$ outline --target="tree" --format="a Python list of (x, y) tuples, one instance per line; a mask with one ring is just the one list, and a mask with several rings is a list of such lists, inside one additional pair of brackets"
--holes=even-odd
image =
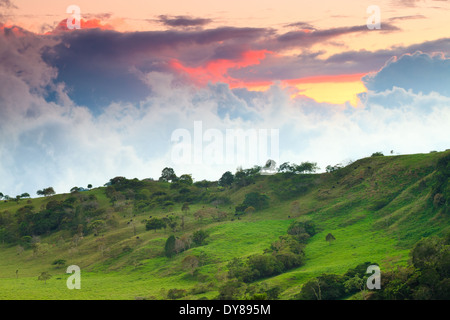
[(171, 182), (178, 180), (173, 168), (165, 167), (162, 171), (161, 177), (159, 179), (160, 181)]
[(182, 212), (186, 214), (190, 209), (189, 203), (188, 202), (184, 202), (181, 209), (182, 211)]
[(47, 188), (42, 189), (44, 190), (39, 190), (37, 191), (37, 195), (50, 196), (55, 194), (55, 192), (53, 188), (54, 187), (49, 187)]
[(111, 179), (110, 180), (110, 185), (118, 185), (126, 181), (127, 179), (125, 177), (121, 176), (116, 176), (118, 177), (115, 177)]
[(172, 235), (166, 240), (165, 247), (164, 251), (166, 256), (167, 257), (172, 257), (175, 253), (175, 244), (176, 240), (174, 235)]
[(223, 187), (230, 186), (233, 184), (234, 180), (234, 176), (230, 171), (226, 171), (219, 180), (218, 183), (218, 185)]
[(331, 242), (336, 240), (336, 238), (330, 233), (328, 233), (326, 237), (326, 241), (329, 243), (331, 243)]
[(76, 187), (71, 188), (70, 191), (71, 193), (75, 193), (80, 191), (80, 188), (75, 186)]
[(88, 184), (87, 187), (88, 189), (92, 189), (93, 185), (92, 187), (92, 184)]
[(50, 279), (52, 276), (47, 272), (42, 272), (40, 276), (38, 276), (38, 280), (43, 281), (44, 281), (44, 284), (46, 284), (46, 281)]
[(62, 259), (58, 259), (54, 261), (53, 260), (52, 265), (54, 265), (58, 267), (62, 267), (66, 265), (66, 260)]
[(269, 200), (268, 196), (259, 194), (260, 193), (255, 192), (251, 192), (251, 193), (246, 194), (243, 204), (244, 205), (248, 207), (253, 206), (256, 210), (260, 210), (268, 207), (269, 205), (268, 199)]
[(4, 197), (3, 193), (0, 192), (0, 200)]
[(252, 206), (247, 207), (244, 211), (244, 213), (249, 214), (247, 215), (251, 215), (254, 211), (255, 213), (255, 208)]
[(203, 230), (198, 230), (194, 232), (192, 236), (192, 240), (195, 245), (199, 246), (203, 245), (206, 239), (209, 235), (207, 231)]
[(156, 218), (151, 218), (146, 224), (146, 230), (155, 230), (156, 233), (156, 230), (164, 228), (168, 225), (167, 224), (164, 220)]
[(291, 166), (289, 162), (284, 162), (286, 163), (281, 164), (278, 169), (278, 172), (286, 173), (293, 172), (293, 166)]
[(30, 194), (28, 193), (23, 193), (19, 196), (22, 198), (30, 198)]
[(303, 162), (299, 165), (294, 165), (294, 173), (312, 173), (320, 169), (317, 165), (317, 163), (309, 162)]
[(180, 176), (178, 180), (179, 182), (184, 184), (190, 186), (193, 184), (193, 180), (191, 175), (189, 174), (184, 174)]
[(376, 152), (372, 154), (371, 157), (383, 156), (385, 155), (381, 152)]

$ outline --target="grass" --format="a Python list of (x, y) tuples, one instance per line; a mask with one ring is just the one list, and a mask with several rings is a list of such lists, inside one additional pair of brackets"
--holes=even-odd
[[(444, 153), (364, 158), (334, 173), (309, 175), (302, 180), (310, 183), (307, 190), (288, 198), (276, 192), (278, 187), (289, 179), (282, 175), (257, 177), (255, 183), (243, 188), (207, 189), (206, 193), (229, 197), (233, 203), (217, 207), (229, 214), (225, 221), (216, 221), (209, 216), (199, 220), (194, 218), (193, 212), (212, 205), (202, 203), (192, 204), (185, 220), (185, 228), (174, 233), (179, 237), (203, 228), (210, 234), (205, 245), (191, 248), (169, 259), (163, 255), (164, 244), (172, 230), (145, 231), (143, 220), (152, 217), (181, 216), (181, 203), (169, 211), (158, 207), (140, 212), (132, 211), (132, 204), (124, 202), (110, 213), (117, 221), (117, 225), (109, 228), (96, 237), (92, 234), (85, 236), (75, 248), (71, 240), (71, 233), (60, 231), (40, 237), (45, 251), (36, 256), (31, 249), (19, 250), (17, 245), (0, 245), (0, 299), (133, 299), (137, 298), (166, 299), (168, 290), (175, 288), (187, 290), (184, 299), (215, 298), (221, 284), (226, 280), (227, 264), (232, 258), (260, 254), (282, 235), (286, 234), (289, 224), (295, 220), (309, 219), (316, 223), (317, 233), (309, 241), (305, 249), (306, 261), (301, 267), (257, 282), (271, 287), (276, 285), (282, 288), (281, 299), (293, 299), (307, 280), (325, 273), (341, 274), (361, 263), (369, 261), (380, 264), (381, 270), (392, 267), (389, 263), (406, 264), (412, 245), (422, 237), (442, 234), (450, 229), (449, 218), (433, 207), (430, 197), (435, 163)], [(270, 208), (243, 216), (238, 220), (234, 215), (234, 206), (242, 202), (246, 194), (253, 191), (267, 194), (270, 199)], [(81, 267), (81, 290), (67, 290), (65, 267), (54, 267), (51, 262), (63, 258), (67, 265), (75, 264)], [(183, 267), (182, 260), (189, 255), (198, 256), (202, 263), (193, 275)], [(100, 207), (112, 208), (103, 187), (86, 192), (96, 196)], [(0, 202), (0, 213), (6, 210), (13, 212), (26, 204), (27, 200)], [(38, 198), (29, 200), (36, 209), (45, 205), (49, 199)], [(45, 283), (37, 278), (44, 270), (53, 276)], [(152, 183), (152, 191), (163, 190), (171, 192), (168, 186)], [(329, 232), (337, 239), (330, 244), (325, 239)], [(57, 195), (51, 199), (64, 199), (68, 195)], [(292, 211), (293, 201), (298, 202), (297, 211)], [(132, 228), (131, 219), (136, 227), (136, 234)], [(198, 294), (190, 293), (191, 289), (197, 289)], [(98, 250), (103, 242), (104, 250)]]

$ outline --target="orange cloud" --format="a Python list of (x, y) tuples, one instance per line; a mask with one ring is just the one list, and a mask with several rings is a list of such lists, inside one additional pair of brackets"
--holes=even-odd
[(212, 82), (224, 82), (230, 84), (230, 86), (238, 86), (239, 80), (232, 78), (227, 74), (229, 69), (237, 69), (258, 64), (265, 58), (266, 54), (271, 53), (269, 50), (262, 50), (254, 51), (250, 50), (243, 53), (239, 59), (218, 59), (210, 61), (205, 66), (191, 67), (184, 66), (180, 61), (175, 59), (170, 62), (171, 67), (179, 72), (188, 74), (191, 79), (196, 83), (200, 85), (204, 85), (211, 81)]
[[(113, 30), (113, 27), (109, 24), (102, 24), (102, 22), (98, 19), (92, 19), (88, 20), (82, 19), (80, 21), (80, 28), (83, 29), (94, 29), (96, 28), (104, 30)], [(73, 30), (67, 28), (67, 19), (64, 19), (58, 24), (56, 28), (49, 32), (45, 33), (46, 34), (53, 34), (62, 32), (73, 31)]]
[(13, 34), (18, 37), (27, 35), (28, 32), (25, 30), (21, 28), (14, 25), (12, 25), (0, 24), (0, 33), (5, 34), (8, 32)]

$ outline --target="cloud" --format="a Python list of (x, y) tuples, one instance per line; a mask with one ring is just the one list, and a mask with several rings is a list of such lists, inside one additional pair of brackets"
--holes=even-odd
[[(279, 129), (279, 162), (317, 161), (322, 168), (329, 164), (335, 164), (347, 158), (358, 159), (377, 151), (407, 153), (424, 152), (448, 148), (450, 100), (444, 87), (437, 86), (438, 90), (428, 91), (428, 83), (402, 80), (399, 72), (406, 69), (415, 74), (427, 66), (437, 75), (446, 71), (448, 58), (430, 54), (399, 55), (397, 59), (386, 62), (393, 54), (413, 47), (373, 52), (351, 52), (322, 59), (318, 53), (308, 53), (279, 60), (275, 55), (267, 54), (260, 64), (240, 65), (227, 71), (226, 75), (245, 79), (242, 73), (250, 68), (270, 80), (289, 75), (288, 65), (301, 76), (314, 75), (327, 62), (328, 72), (338, 74), (344, 70), (366, 70), (379, 65), (378, 72), (367, 78), (372, 89), (361, 97), (361, 104), (358, 108), (320, 103), (303, 96), (291, 99), (292, 89), (275, 82), (264, 92), (252, 92), (244, 88), (231, 89), (228, 83), (214, 82), (199, 86), (182, 79), (167, 62), (168, 58), (176, 58), (189, 68), (198, 68), (218, 59), (241, 62), (242, 55), (233, 55), (233, 50), (221, 52), (219, 48), (233, 48), (242, 53), (257, 49), (244, 43), (253, 41), (261, 42), (274, 35), (270, 29), (222, 28), (207, 30), (134, 33), (121, 33), (111, 30), (89, 29), (55, 35), (39, 36), (20, 29), (2, 27), (0, 34), (0, 167), (1, 192), (12, 196), (26, 192), (33, 194), (39, 189), (52, 186), (59, 192), (68, 192), (73, 186), (102, 185), (114, 176), (121, 175), (131, 178), (158, 178), (163, 167), (172, 166), (178, 174), (191, 173), (195, 180), (219, 178), (227, 170), (233, 171), (240, 165), (264, 164), (267, 159), (258, 158), (257, 163), (249, 161), (207, 165), (200, 163), (177, 164), (172, 154), (172, 133), (178, 129), (187, 129), (194, 139), (194, 123), (202, 120), (203, 132), (211, 128), (223, 134), (230, 129), (257, 130)], [(448, 39), (413, 46), (434, 49), (448, 44)], [(90, 106), (94, 98), (103, 99), (101, 109)], [(392, 75), (385, 87), (381, 80), (386, 73)], [(83, 95), (87, 95), (86, 104), (81, 103)], [(203, 140), (202, 148), (208, 147), (208, 141)]]
[(398, 57), (393, 57), (384, 65), (382, 69), (375, 73), (371, 73), (363, 78), (364, 83), (368, 89), (377, 92), (381, 92), (386, 90), (390, 90), (395, 87), (399, 87), (407, 90), (411, 90), (416, 93), (420, 93), (428, 94), (432, 92), (436, 92), (445, 96), (450, 96), (450, 58), (446, 58), (443, 54), (429, 54), (418, 51), (412, 54), (405, 54)]
[(159, 21), (165, 25), (171, 27), (201, 27), (208, 24), (212, 22), (212, 20), (211, 19), (201, 18), (197, 18), (186, 16), (174, 16), (160, 15), (159, 17)]
[(418, 15), (401, 16), (393, 17), (389, 18), (388, 21), (392, 22), (400, 20), (413, 20), (422, 19), (426, 19), (426, 16), (418, 14)]
[(6, 8), (8, 9), (17, 8), (17, 6), (16, 6), (9, 0), (0, 0), (0, 7)]

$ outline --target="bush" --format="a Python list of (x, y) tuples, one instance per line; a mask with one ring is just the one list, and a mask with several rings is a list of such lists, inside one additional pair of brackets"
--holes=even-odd
[(164, 252), (166, 257), (172, 257), (174, 254), (175, 256), (175, 244), (176, 240), (174, 235), (172, 235), (166, 240)]
[(195, 245), (200, 246), (204, 244), (206, 239), (209, 235), (207, 231), (203, 230), (198, 230), (194, 232), (192, 236), (192, 240)]
[(186, 294), (186, 290), (182, 289), (178, 289), (174, 288), (169, 290), (167, 295), (168, 299), (174, 300), (179, 299), (185, 296)]

